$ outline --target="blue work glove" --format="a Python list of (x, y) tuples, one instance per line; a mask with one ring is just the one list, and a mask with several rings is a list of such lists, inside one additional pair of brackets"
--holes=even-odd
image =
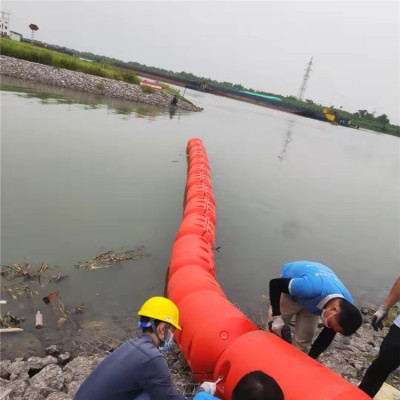
[(383, 305), (382, 304), (373, 316), (372, 323), (373, 328), (377, 331), (380, 329), (381, 330), (383, 329), (383, 325), (382, 322), (387, 315), (388, 313), (389, 308)]

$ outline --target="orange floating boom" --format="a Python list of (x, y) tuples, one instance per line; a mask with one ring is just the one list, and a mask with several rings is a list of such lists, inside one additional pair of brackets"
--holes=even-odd
[(213, 253), (216, 221), (215, 202), (211, 184), (210, 165), (202, 140), (194, 138), (189, 140), (187, 150), (189, 167), (186, 194), (186, 204), (182, 222), (172, 249), (167, 290), (168, 296), (179, 307), (181, 331), (175, 333), (177, 342), (193, 373), (199, 381), (223, 379), (217, 384), (217, 396), (225, 400), (230, 400), (233, 389), (241, 378), (249, 372), (260, 370), (273, 377), (281, 387), (287, 400), (368, 400), (370, 397), (326, 367), (270, 332), (260, 330), (227, 299), (215, 278), (214, 258)]

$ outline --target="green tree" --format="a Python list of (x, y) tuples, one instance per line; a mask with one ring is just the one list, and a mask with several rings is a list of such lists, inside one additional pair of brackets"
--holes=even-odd
[(380, 116), (376, 118), (376, 121), (384, 125), (386, 125), (390, 123), (390, 122), (386, 114), (384, 114), (380, 115)]

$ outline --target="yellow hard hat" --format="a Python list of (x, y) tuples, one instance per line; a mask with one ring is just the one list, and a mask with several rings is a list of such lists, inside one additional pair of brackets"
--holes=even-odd
[(162, 321), (169, 323), (175, 327), (176, 329), (181, 330), (181, 328), (179, 325), (179, 311), (175, 304), (170, 300), (164, 297), (152, 297), (144, 303), (138, 313), (139, 316), (144, 316)]

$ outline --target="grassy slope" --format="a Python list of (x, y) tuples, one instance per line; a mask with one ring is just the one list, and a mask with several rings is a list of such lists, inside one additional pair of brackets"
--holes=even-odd
[[(43, 64), (58, 68), (62, 68), (117, 80), (133, 84), (139, 85), (141, 80), (133, 73), (120, 70), (111, 66), (108, 62), (97, 63), (84, 60), (76, 57), (50, 50), (37, 47), (27, 43), (19, 42), (4, 38), (0, 38), (0, 51), (2, 55), (13, 57)], [(164, 90), (172, 94), (176, 94), (178, 98), (191, 104), (190, 102), (178, 94), (180, 93), (167, 85), (162, 85)], [(144, 91), (150, 93), (155, 91), (148, 87), (143, 87)]]
[(140, 84), (140, 79), (133, 73), (119, 71), (111, 67), (106, 63), (99, 64), (79, 59), (79, 58), (60, 53), (50, 50), (44, 49), (25, 43), (15, 41), (5, 38), (0, 38), (0, 49), (2, 55), (18, 58), (51, 66), (58, 68), (62, 68), (86, 73), (98, 76), (122, 81), (135, 84)]

